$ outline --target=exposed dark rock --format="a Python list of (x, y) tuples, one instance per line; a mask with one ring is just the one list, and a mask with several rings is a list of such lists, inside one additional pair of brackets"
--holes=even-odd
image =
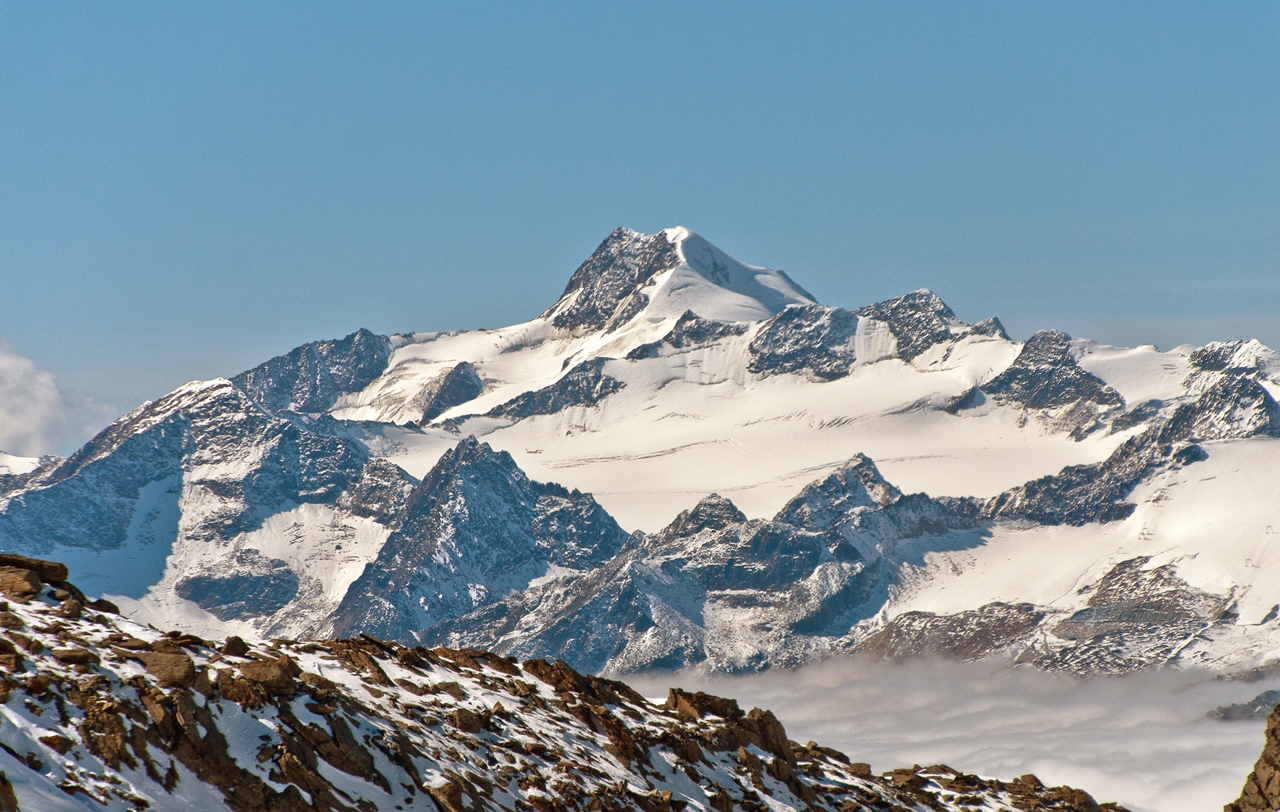
[(401, 524), (384, 545), (376, 561), (353, 583), (334, 617), (339, 634), (363, 630), (387, 638), (403, 638), (424, 627), (457, 616), (493, 600), (541, 575), (548, 564), (576, 569), (601, 565), (620, 549), (626, 535), (590, 495), (530, 481), (509, 456), (469, 437), (447, 452), (409, 496)]
[(371, 518), (388, 527), (395, 527), (408, 502), (408, 496), (419, 482), (398, 466), (382, 458), (373, 458), (365, 465), (358, 479), (338, 500), (338, 506), (356, 515)]
[(192, 601), (221, 620), (231, 620), (272, 614), (287, 605), (298, 592), (299, 579), (283, 560), (269, 559), (254, 549), (241, 549), (219, 560), (216, 570), (205, 574), (189, 576), (178, 581), (175, 586), (175, 591), (179, 597)]
[(1239, 703), (1218, 707), (1205, 714), (1209, 718), (1225, 721), (1243, 721), (1266, 718), (1280, 702), (1280, 690), (1271, 690), (1262, 693), (1247, 703)]
[(980, 387), (983, 393), (1002, 402), (1016, 403), (1032, 409), (1058, 408), (1084, 402), (1103, 407), (1123, 406), (1122, 396), (1107, 384), (1078, 365), (1070, 345), (1071, 337), (1061, 331), (1049, 330), (1036, 333), (1027, 341), (1011, 366)]
[(290, 411), (317, 413), (329, 410), (341, 395), (361, 391), (385, 371), (391, 354), (390, 341), (386, 338), (362, 329), (342, 339), (308, 343), (238, 375), (231, 381), (269, 412)]
[[(927, 290), (918, 290), (899, 297), (857, 309), (853, 312), (860, 317), (873, 319), (886, 324), (897, 340), (897, 355), (905, 361), (909, 362), (933, 346), (952, 338), (952, 327), (961, 325), (953, 311), (935, 294)], [(983, 323), (981, 335), (1003, 334), (1003, 328), (993, 319)]]
[(1072, 645), (1040, 652), (1027, 652), (1020, 658), (1046, 670), (1065, 671), (1082, 675), (1103, 673), (1122, 674), (1173, 661), (1184, 641), (1198, 634), (1207, 633), (1213, 626), (1236, 621), (1230, 599), (1193, 588), (1177, 576), (1172, 564), (1144, 570), (1149, 558), (1137, 557), (1116, 564), (1096, 585), (1086, 607), (1050, 628), (1054, 636), (1072, 641)]
[(1180, 404), (1165, 420), (1155, 423), (1142, 433), (1123, 442), (1103, 463), (1070, 466), (1057, 473), (1021, 485), (988, 500), (976, 513), (983, 518), (1023, 518), (1043, 524), (1082, 525), (1094, 521), (1105, 522), (1128, 518), (1135, 506), (1124, 501), (1135, 486), (1153, 472), (1170, 465), (1187, 465), (1207, 458), (1207, 454), (1195, 441), (1247, 436), (1280, 434), (1280, 408), (1261, 385), (1251, 379), (1223, 376), (1210, 383), (1195, 402)]
[(134, 657), (139, 660), (162, 688), (178, 687), (183, 688), (189, 687), (194, 683), (196, 675), (194, 664), (190, 656), (180, 652), (165, 652), (147, 651), (137, 653)]
[[(182, 388), (121, 418), (44, 476), (26, 483), (29, 489), (12, 497), (0, 513), (0, 547), (36, 552), (55, 544), (101, 550), (121, 547), (136, 516), (143, 493), (168, 481), (172, 483), (161, 496), (153, 492), (149, 506), (169, 503), (175, 509), (182, 493), (211, 507), (186, 529), (189, 539), (224, 540), (260, 526), (262, 519), (284, 506), (310, 502), (332, 502), (356, 480), (368, 459), (368, 452), (352, 439), (309, 433), (295, 421), (270, 416), (230, 383), (215, 381)], [(242, 466), (225, 466), (221, 477), (182, 476), (184, 471), (206, 469), (209, 463), (242, 460)], [(172, 544), (177, 528), (171, 528), (140, 540), (144, 543)]]
[[(786, 652), (840, 650), (852, 624), (868, 615), (859, 613), (891, 573), (878, 559), (867, 561), (857, 544), (873, 550), (894, 540), (950, 531), (968, 521), (923, 495), (905, 497), (881, 478), (871, 461), (859, 455), (848, 465), (810, 486), (772, 521), (748, 520), (725, 498), (712, 494), (652, 537), (634, 533), (621, 554), (598, 569), (580, 576), (525, 590), (420, 633), (423, 642), (446, 643), (467, 640), (522, 657), (556, 657), (592, 672), (607, 668), (625, 671), (676, 668), (705, 663), (719, 671), (749, 671), (801, 661), (808, 655)], [(733, 611), (751, 609), (762, 625), (788, 634), (777, 650), (724, 653), (704, 614), (709, 607)]]
[(1009, 604), (997, 602), (972, 610), (949, 615), (937, 615), (927, 612), (906, 612), (894, 618), (880, 631), (861, 642), (857, 649), (895, 660), (930, 654), (963, 659), (976, 659), (1009, 647), (1035, 628), (1044, 617), (1044, 611), (1031, 604)]
[(46, 583), (66, 582), (69, 576), (67, 565), (61, 563), (43, 560), (15, 554), (0, 554), (0, 566), (29, 570), (35, 573), (40, 580)]
[(472, 364), (464, 361), (442, 373), (434, 379), (420, 392), (414, 397), (410, 405), (422, 409), (422, 416), (418, 422), (420, 426), (425, 426), (446, 411), (474, 399), (483, 392), (483, 383)]
[(689, 536), (707, 530), (721, 530), (733, 524), (745, 522), (747, 518), (731, 501), (717, 494), (711, 494), (703, 499), (692, 509), (681, 512), (662, 533), (666, 536), (671, 537)]
[(1202, 392), (1194, 405), (1193, 417), (1188, 431), (1189, 435), (1202, 440), (1222, 439), (1255, 436), (1280, 436), (1280, 406), (1263, 385), (1248, 377), (1223, 375)]
[(624, 387), (624, 383), (605, 374), (603, 370), (609, 358), (597, 357), (577, 365), (553, 384), (538, 390), (524, 393), (490, 410), (486, 415), (492, 417), (506, 417), (518, 420), (537, 415), (555, 414), (571, 406), (593, 406)]
[(850, 511), (858, 507), (885, 507), (901, 498), (901, 492), (883, 478), (872, 460), (859, 453), (849, 462), (822, 480), (809, 484), (783, 507), (774, 520), (813, 532), (824, 532), (848, 517)]
[(1253, 375), (1259, 371), (1259, 361), (1256, 353), (1250, 352), (1250, 344), (1257, 346), (1255, 342), (1236, 341), (1212, 342), (1193, 351), (1187, 360), (1194, 371), (1223, 372), (1236, 375)]
[(747, 366), (750, 371), (764, 376), (805, 372), (820, 380), (834, 380), (847, 376), (855, 360), (854, 339), (857, 328), (858, 317), (850, 311), (815, 304), (789, 306), (765, 324), (750, 343), (751, 358)]
[(1239, 798), (1224, 806), (1224, 812), (1271, 812), (1280, 807), (1280, 707), (1273, 709), (1267, 720), (1265, 745), (1252, 773), (1247, 778)]
[(675, 349), (681, 349), (704, 346), (726, 337), (741, 335), (746, 332), (748, 325), (743, 323), (721, 322), (702, 318), (690, 311), (686, 311), (662, 340), (638, 346), (625, 357), (630, 360), (658, 357), (663, 346)]
[(40, 594), (43, 588), (40, 578), (34, 571), (8, 566), (0, 566), (0, 593), (13, 600), (23, 603)]
[(680, 260), (675, 248), (662, 233), (649, 236), (619, 226), (574, 273), (559, 301), (542, 316), (551, 318), (555, 327), (577, 332), (613, 329), (625, 323), (648, 304), (648, 297), (639, 289), (656, 274), (678, 264)]

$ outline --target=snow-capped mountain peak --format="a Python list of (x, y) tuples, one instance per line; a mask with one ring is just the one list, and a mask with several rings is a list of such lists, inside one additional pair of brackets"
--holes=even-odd
[(559, 301), (541, 316), (555, 327), (576, 335), (593, 332), (614, 332), (642, 314), (649, 322), (677, 318), (687, 311), (715, 321), (757, 321), (770, 318), (790, 304), (814, 304), (813, 297), (781, 271), (746, 265), (724, 253), (696, 233), (682, 227), (669, 228), (650, 236), (619, 226), (574, 273)]

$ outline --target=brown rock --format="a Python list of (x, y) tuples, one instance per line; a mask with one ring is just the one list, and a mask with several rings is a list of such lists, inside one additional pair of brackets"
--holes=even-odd
[(25, 603), (40, 593), (42, 589), (41, 580), (35, 572), (29, 569), (24, 569), (7, 566), (0, 566), (0, 593), (20, 603)]
[(0, 770), (0, 812), (20, 812), (18, 801), (12, 784), (5, 773)]
[(0, 567), (8, 567), (31, 570), (36, 573), (40, 580), (46, 582), (65, 582), (69, 576), (68, 569), (65, 564), (13, 554), (0, 554)]
[(61, 755), (65, 755), (71, 748), (75, 744), (72, 740), (63, 736), (55, 734), (38, 738), (39, 741), (57, 752)]
[(722, 791), (710, 796), (709, 801), (710, 806), (717, 812), (733, 812), (734, 806), (733, 797)]
[(487, 720), (483, 715), (475, 713), (463, 707), (456, 707), (449, 715), (449, 719), (454, 726), (463, 732), (470, 733), (479, 733), (486, 725)]
[(43, 642), (37, 639), (32, 638), (18, 632), (14, 631), (9, 633), (10, 639), (29, 654), (38, 655), (43, 653), (45, 649)]
[(239, 670), (244, 678), (258, 685), (269, 695), (285, 696), (292, 695), (297, 690), (294, 678), (290, 672), (296, 670), (296, 665), (285, 655), (274, 661), (253, 661), (241, 664)]
[(193, 688), (202, 695), (207, 698), (212, 696), (215, 690), (213, 671), (209, 667), (199, 669), (193, 683)]
[(106, 612), (120, 616), (120, 610), (118, 606), (112, 602), (102, 598), (87, 602), (86, 606), (100, 612)]
[(70, 619), (78, 619), (82, 616), (84, 607), (82, 603), (73, 597), (63, 601), (59, 608), (59, 614)]
[(679, 717), (688, 721), (699, 719), (708, 713), (729, 720), (741, 718), (743, 714), (736, 700), (719, 697), (701, 692), (690, 693), (678, 688), (671, 688), (664, 708), (676, 711)]
[(52, 683), (52, 679), (47, 674), (36, 674), (27, 680), (24, 687), (28, 693), (35, 696), (39, 696), (45, 694)]
[(25, 622), (16, 614), (10, 611), (0, 612), (0, 628), (15, 630), (20, 630), (25, 628)]
[(61, 663), (71, 665), (79, 664), (94, 665), (98, 664), (100, 660), (97, 654), (85, 648), (69, 648), (65, 649), (55, 649), (51, 652), (53, 657)]
[(136, 657), (163, 688), (180, 687), (185, 688), (193, 685), (196, 678), (195, 668), (192, 659), (184, 653), (148, 652), (138, 652)]
[(220, 650), (222, 654), (229, 656), (242, 657), (247, 655), (250, 649), (247, 643), (241, 638), (237, 636), (229, 636)]
[(848, 771), (856, 777), (863, 778), (871, 778), (873, 774), (871, 767), (868, 763), (860, 762), (850, 762), (847, 767)]

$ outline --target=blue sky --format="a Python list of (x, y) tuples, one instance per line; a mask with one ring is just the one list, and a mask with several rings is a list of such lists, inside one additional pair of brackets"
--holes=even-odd
[(966, 320), (998, 315), (1017, 338), (1051, 326), (1111, 343), (1172, 345), (1252, 335), (1280, 347), (1280, 3), (471, 3), (61, 4), (0, 2), (0, 341), (70, 388), (126, 408), (191, 379), (230, 375), (307, 340), (342, 336), (362, 326), (384, 333), (503, 325), (529, 319), (555, 300), (574, 268), (613, 227), (689, 226), (743, 261), (783, 268), (825, 303), (854, 307), (922, 287), (932, 287)]

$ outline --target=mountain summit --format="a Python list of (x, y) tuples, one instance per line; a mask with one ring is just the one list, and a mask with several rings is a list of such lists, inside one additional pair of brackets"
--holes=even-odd
[(756, 321), (769, 318), (790, 304), (814, 304), (813, 297), (781, 271), (746, 265), (730, 257), (698, 235), (682, 227), (670, 228), (650, 236), (619, 226), (574, 273), (559, 301), (541, 315), (556, 327), (575, 333), (601, 330), (612, 332), (643, 313), (654, 321), (691, 312), (706, 319), (721, 321)]

